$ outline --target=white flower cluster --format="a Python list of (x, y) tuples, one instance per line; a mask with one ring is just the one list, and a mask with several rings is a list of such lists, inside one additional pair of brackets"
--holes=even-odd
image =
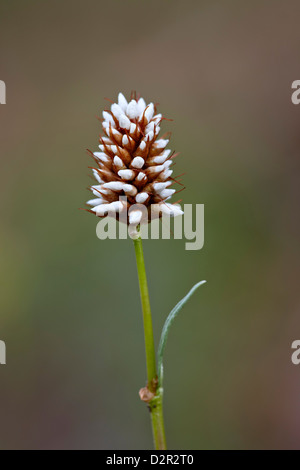
[(148, 208), (147, 222), (151, 220), (151, 214), (166, 214), (173, 216), (183, 214), (179, 205), (166, 202), (176, 191), (170, 188), (174, 181), (171, 177), (173, 172), (170, 167), (173, 162), (171, 151), (166, 149), (169, 139), (158, 138), (162, 118), (162, 114), (155, 114), (155, 107), (153, 103), (147, 105), (143, 98), (127, 101), (121, 92), (118, 97), (118, 103), (111, 104), (111, 109), (103, 112), (102, 127), (105, 135), (100, 138), (99, 152), (94, 152), (93, 155), (98, 167), (93, 169), (94, 176), (98, 183), (90, 188), (96, 198), (87, 202), (93, 212), (100, 217), (114, 214), (121, 220), (120, 214), (124, 211), (128, 214), (127, 224), (138, 224), (145, 221), (144, 213), (138, 205), (143, 205)]

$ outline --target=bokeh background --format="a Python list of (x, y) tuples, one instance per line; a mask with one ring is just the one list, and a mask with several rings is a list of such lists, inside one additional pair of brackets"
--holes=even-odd
[(206, 278), (208, 282), (193, 297), (173, 327), (166, 350), (165, 367), (165, 415), (168, 444), (170, 449), (300, 449), (300, 368), (291, 363), (291, 342), (300, 338), (299, 307), (299, 128), (300, 108), (291, 103), (291, 82), (300, 78), (299, 1), (177, 0), (115, 0), (108, 2), (96, 0), (0, 1), (0, 79), (7, 83), (7, 104), (0, 106), (1, 199), (0, 337), (7, 345), (7, 366), (0, 366), (0, 449), (133, 449), (152, 448), (148, 411), (139, 400), (138, 391), (146, 381), (142, 322), (132, 241), (100, 241), (95, 237), (97, 218), (80, 210), (89, 196), (90, 173), (85, 148), (96, 149), (100, 125), (95, 117), (120, 90), (128, 96), (134, 88), (148, 100), (160, 103), (160, 111), (174, 121), (164, 123), (163, 131), (172, 131), (171, 148), (181, 153), (176, 166), (177, 174), (185, 172), (183, 203), (205, 203), (205, 247), (199, 251), (185, 251), (185, 240), (148, 240), (144, 245), (151, 295), (156, 343), (168, 312), (195, 282)]

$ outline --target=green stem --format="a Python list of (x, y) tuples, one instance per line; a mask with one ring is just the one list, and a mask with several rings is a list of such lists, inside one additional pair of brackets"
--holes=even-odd
[(143, 315), (144, 330), (146, 357), (148, 388), (155, 396), (149, 403), (149, 407), (151, 414), (154, 443), (156, 450), (166, 450), (166, 443), (164, 427), (162, 402), (163, 392), (162, 388), (157, 389), (157, 377), (155, 351), (153, 333), (152, 320), (149, 297), (147, 280), (144, 259), (142, 243), (142, 239), (138, 237), (134, 242), (140, 291), (141, 300)]

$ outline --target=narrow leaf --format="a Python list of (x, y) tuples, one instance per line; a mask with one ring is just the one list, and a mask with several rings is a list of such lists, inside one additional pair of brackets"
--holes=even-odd
[(172, 310), (168, 316), (163, 327), (159, 345), (158, 352), (158, 378), (159, 386), (163, 385), (162, 384), (163, 374), (163, 356), (164, 352), (169, 331), (172, 324), (178, 314), (182, 308), (189, 299), (198, 288), (207, 282), (204, 280), (196, 284), (192, 288), (184, 298), (180, 300), (177, 304)]

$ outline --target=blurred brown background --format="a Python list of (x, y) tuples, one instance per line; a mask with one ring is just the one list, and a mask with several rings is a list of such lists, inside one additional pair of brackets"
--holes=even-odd
[(169, 0), (57, 1), (0, 1), (0, 79), (7, 83), (7, 104), (0, 107), (1, 200), (0, 337), (7, 345), (7, 366), (0, 366), (0, 449), (130, 449), (151, 448), (151, 433), (148, 412), (137, 396), (146, 379), (142, 323), (132, 241), (99, 241), (95, 234), (97, 218), (78, 210), (90, 196), (85, 188), (90, 184), (89, 160), (84, 149), (96, 149), (100, 125), (95, 118), (107, 104), (105, 97), (116, 99), (118, 91), (138, 90), (147, 101), (160, 102), (160, 111), (175, 121), (164, 123), (163, 131), (172, 130), (171, 148), (180, 152), (175, 171), (186, 173), (183, 203), (205, 203), (205, 247), (199, 251), (184, 251), (184, 241), (146, 241), (145, 250), (157, 343), (166, 314), (194, 283), (204, 278), (209, 282), (197, 292), (178, 319), (168, 341), (165, 362), (165, 417), (169, 449), (300, 449), (300, 368), (291, 363), (291, 342), (300, 338), (299, 305), (299, 130), (300, 106), (291, 104), (291, 82), (300, 78), (299, 0), (241, 2), (237, 0), (215, 1)]

